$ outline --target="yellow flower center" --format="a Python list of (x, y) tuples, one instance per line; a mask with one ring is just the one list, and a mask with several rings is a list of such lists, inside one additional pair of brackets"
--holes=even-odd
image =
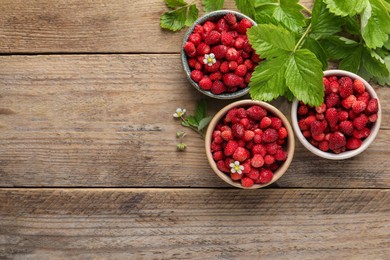
[(234, 169), (237, 173), (240, 169), (240, 165), (235, 165), (234, 168)]
[(209, 57), (207, 60), (208, 63), (213, 63), (213, 58)]

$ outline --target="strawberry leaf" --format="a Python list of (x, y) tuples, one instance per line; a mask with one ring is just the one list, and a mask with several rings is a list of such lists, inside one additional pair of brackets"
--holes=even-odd
[(280, 0), (280, 4), (276, 6), (273, 13), (273, 17), (277, 20), (284, 24), (288, 29), (292, 31), (297, 32), (303, 28), (306, 24), (304, 15), (300, 12), (304, 9), (303, 8), (302, 6), (298, 4), (298, 0)]
[(206, 116), (207, 104), (205, 100), (200, 100), (197, 105), (195, 113), (195, 118), (197, 122), (199, 122)]
[(345, 0), (323, 0), (327, 5), (327, 6), (331, 12), (339, 16), (347, 16), (347, 15), (351, 16), (362, 12), (365, 7), (367, 6), (368, 0), (351, 0), (353, 1)]
[(250, 88), (250, 94), (253, 99), (257, 100), (270, 101), (280, 96), (284, 95), (287, 88), (285, 82), (286, 60), (289, 58), (288, 54), (283, 54), (279, 56), (279, 57), (261, 62), (255, 69), (252, 75), (251, 80), (249, 84)]
[(202, 0), (202, 3), (204, 12), (208, 12), (217, 10), (222, 9), (224, 4), (224, 0)]
[(212, 118), (213, 117), (206, 117), (204, 118), (199, 121), (198, 130), (200, 131), (204, 129), (210, 122)]
[(293, 34), (287, 30), (282, 27), (271, 24), (260, 24), (256, 26), (253, 26), (247, 30), (247, 33), (249, 41), (252, 46), (261, 57), (266, 58), (272, 58), (280, 55), (284, 53), (288, 53), (294, 50), (295, 44), (295, 38)]
[(339, 65), (339, 68), (345, 70), (355, 73), (357, 73), (359, 70), (361, 65), (362, 55), (362, 47), (363, 46), (359, 45), (358, 46), (349, 50), (350, 51), (345, 53), (348, 54), (342, 59)]
[(256, 1), (250, 0), (235, 0), (236, 6), (239, 11), (248, 16), (252, 18), (253, 20), (255, 17), (255, 13), (256, 15), (254, 3)]
[(195, 4), (191, 5), (190, 5), (188, 9), (187, 16), (185, 23), (186, 26), (190, 26), (195, 22), (198, 17), (198, 13), (199, 13), (198, 9)]
[(310, 51), (306, 49), (299, 49), (291, 54), (287, 62), (287, 67), (285, 76), (287, 85), (296, 98), (312, 106), (318, 106), (322, 104), (324, 95), (323, 80), (322, 81), (323, 73), (321, 66), (321, 62), (316, 58), (315, 54)]
[(173, 31), (177, 31), (181, 29), (185, 26), (186, 19), (186, 15), (187, 11), (185, 7), (182, 7), (175, 10), (164, 13), (160, 18), (160, 26), (163, 28), (168, 29)]
[(188, 4), (183, 0), (164, 0), (164, 1), (168, 7), (174, 9), (174, 8), (186, 6)]
[(302, 47), (307, 49), (314, 53), (319, 61), (322, 63), (322, 69), (325, 70), (328, 68), (327, 56), (323, 48), (320, 43), (316, 40), (310, 37), (308, 38), (307, 38)]
[(384, 60), (375, 52), (364, 47), (363, 52), (363, 57), (362, 62), (364, 67), (367, 71), (368, 72), (375, 77), (385, 78), (389, 76), (389, 72), (387, 68)]
[(325, 5), (321, 0), (315, 1), (312, 13), (311, 24), (312, 25), (311, 36), (317, 39), (329, 36), (335, 34), (341, 30), (341, 19), (333, 14), (329, 12)]

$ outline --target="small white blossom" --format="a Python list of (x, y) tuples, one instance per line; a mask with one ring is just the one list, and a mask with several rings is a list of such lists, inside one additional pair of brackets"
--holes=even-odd
[(209, 66), (211, 66), (216, 63), (216, 59), (214, 54), (212, 53), (208, 54), (205, 54), (204, 57), (203, 62)]
[(177, 112), (173, 114), (173, 117), (177, 118), (181, 117), (185, 114), (186, 110), (187, 109), (177, 108), (176, 111)]
[(239, 161), (235, 161), (234, 163), (230, 163), (230, 165), (229, 165), (231, 168), (231, 173), (235, 173), (242, 174), (242, 170), (244, 170), (244, 166), (242, 164), (241, 166)]

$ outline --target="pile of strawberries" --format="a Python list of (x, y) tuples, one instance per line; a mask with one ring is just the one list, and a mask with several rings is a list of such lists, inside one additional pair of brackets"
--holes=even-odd
[(188, 64), (191, 70), (191, 78), (198, 84), (201, 89), (208, 91), (214, 94), (230, 93), (247, 87), (255, 66), (261, 61), (260, 57), (255, 53), (250, 44), (247, 37), (246, 32), (252, 25), (251, 21), (245, 18), (239, 21), (233, 13), (229, 13), (216, 22), (211, 21), (207, 21), (202, 25), (196, 25), (193, 30), (184, 46), (184, 50), (187, 55), (188, 60)]
[(375, 98), (371, 98), (370, 94), (366, 91), (364, 83), (358, 79), (354, 80), (349, 77), (342, 77), (330, 76), (323, 79), (325, 91), (325, 103), (318, 107), (311, 107), (301, 103), (298, 107), (298, 120), (299, 127), (306, 139), (314, 146), (325, 152), (332, 152), (336, 154), (349, 150), (353, 150), (358, 148), (362, 145), (362, 141), (370, 135), (370, 129), (372, 125), (378, 119), (378, 100)]
[(263, 184), (270, 182), (273, 177), (273, 172), (286, 160), (288, 155), (286, 151), (288, 133), (281, 119), (268, 113), (264, 108), (255, 105), (248, 108), (234, 108), (228, 111), (224, 118), (222, 118), (212, 133), (211, 151), (215, 162), (219, 170), (230, 175), (231, 179), (235, 181), (241, 181), (242, 187), (252, 187), (254, 183)]

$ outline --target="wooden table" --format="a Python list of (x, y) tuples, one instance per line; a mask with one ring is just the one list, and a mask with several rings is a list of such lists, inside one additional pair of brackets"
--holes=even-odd
[[(297, 142), (295, 157), (287, 173), (270, 188), (249, 191), (228, 187), (213, 173), (206, 160), (203, 141), (188, 129), (186, 138), (187, 152), (177, 153), (175, 132), (183, 129), (171, 115), (177, 107), (184, 107), (192, 114), (196, 102), (204, 97), (190, 86), (182, 70), (179, 53), (184, 30), (176, 34), (159, 29), (159, 16), (166, 8), (162, 0), (117, 1), (81, 0), (54, 1), (48, 0), (33, 1), (3, 0), (0, 8), (0, 259), (23, 259), (84, 258), (89, 259), (188, 258), (211, 259), (215, 258), (316, 259), (390, 259), (390, 91), (388, 87), (376, 87), (383, 109), (382, 127), (374, 143), (362, 154), (352, 159), (341, 161), (329, 161), (315, 156)], [(230, 102), (209, 100), (211, 114)], [(280, 100), (273, 102), (289, 115), (290, 104)], [(232, 0), (226, 6), (233, 8)]]

